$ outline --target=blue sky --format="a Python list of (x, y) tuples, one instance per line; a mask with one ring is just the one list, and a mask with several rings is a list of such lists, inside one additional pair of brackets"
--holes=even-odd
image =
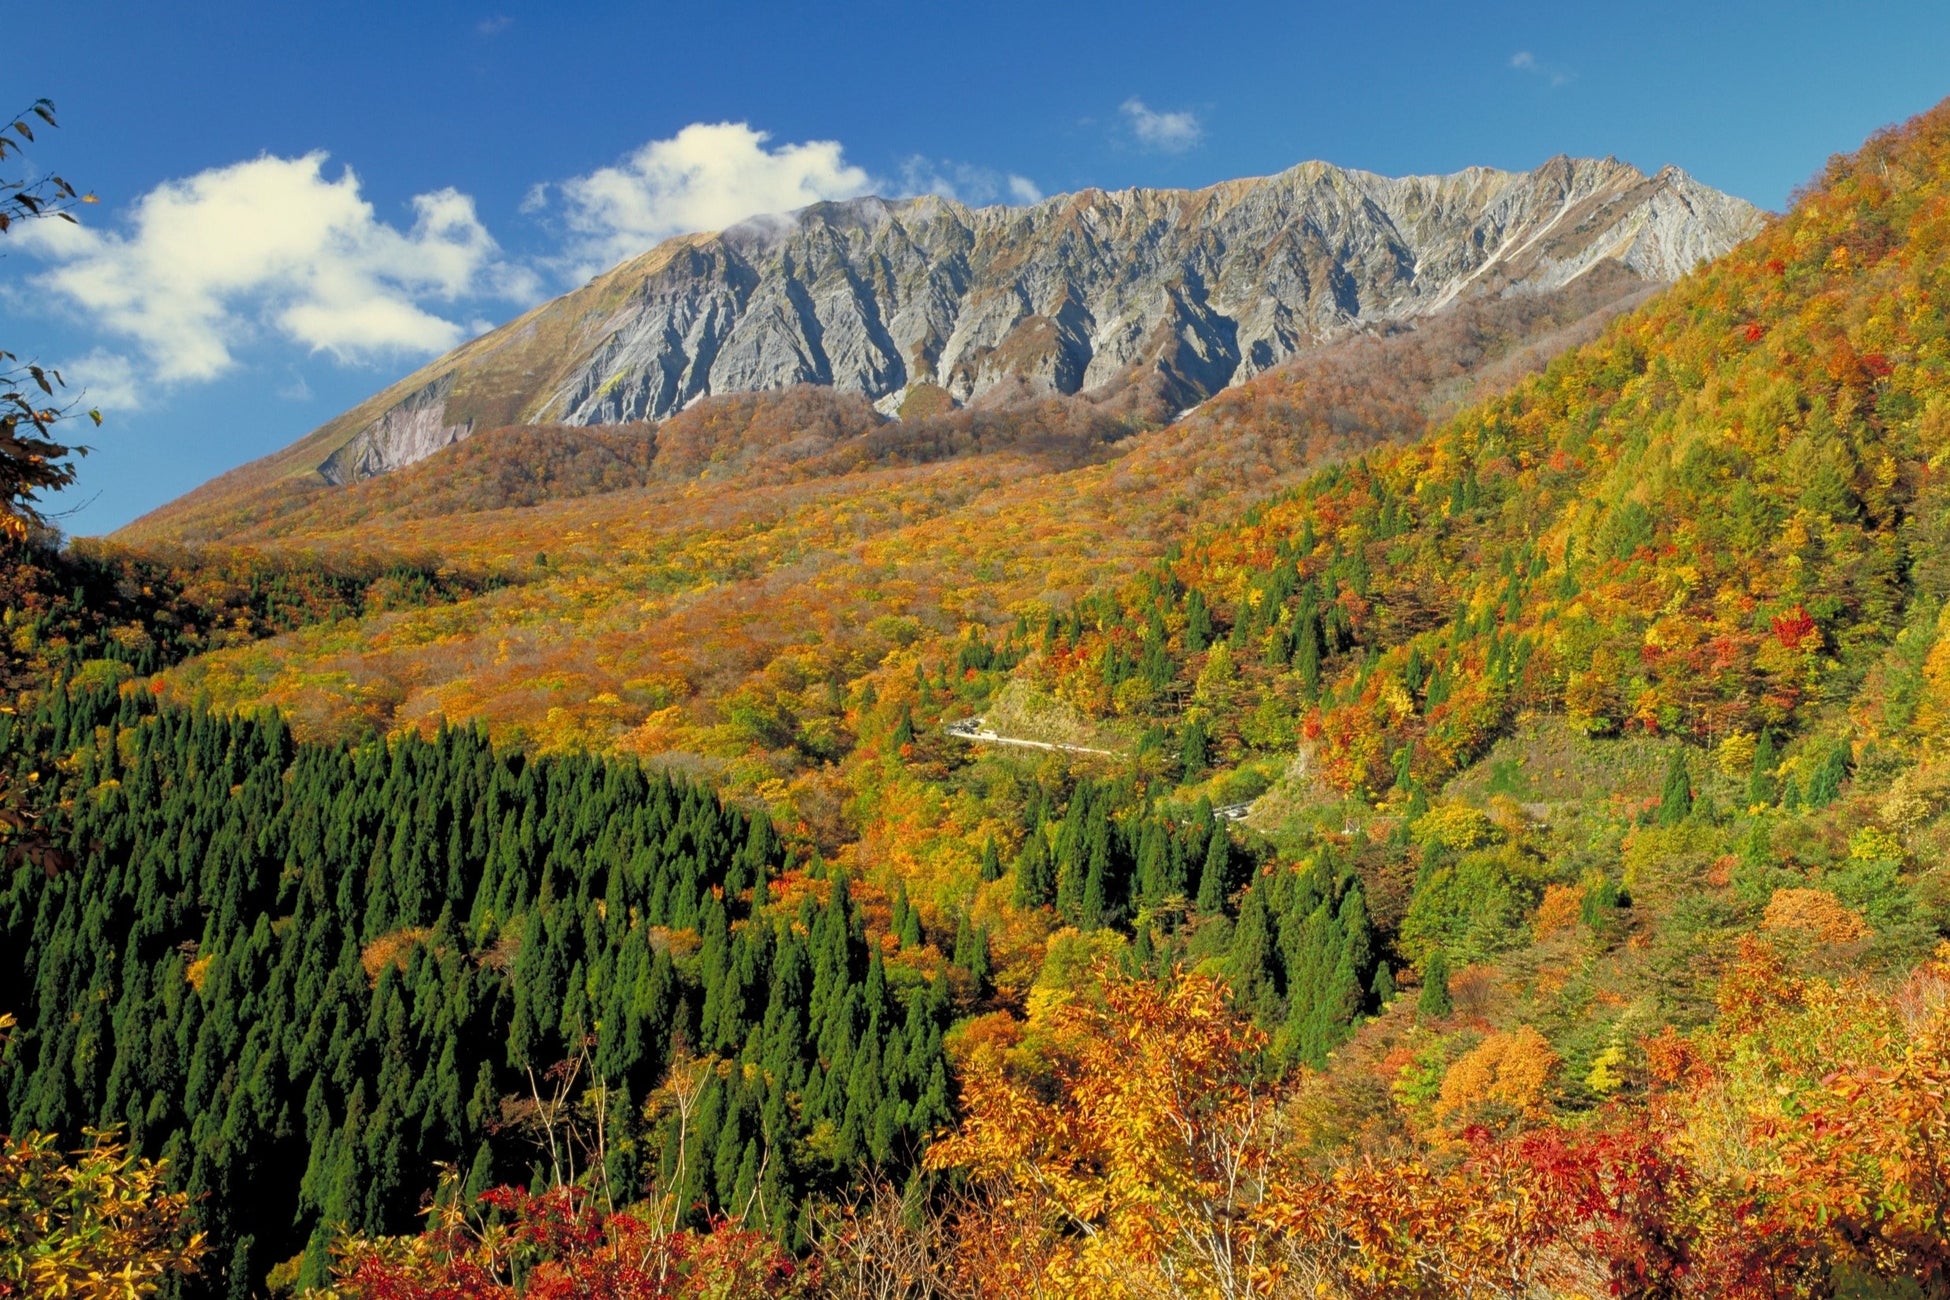
[(1950, 94), (1950, 6), (1942, 3), (1334, 4), (982, 3), (266, 3), (61, 0), (11, 15), (11, 43), (39, 81), (14, 93), (55, 99), (63, 122), (29, 156), (100, 195), (81, 232), (18, 228), (0, 247), (0, 347), (66, 366), (106, 415), (63, 524), (78, 535), (107, 531), (230, 467), (282, 446), (453, 343), (670, 231), (829, 195), (945, 189), (975, 201), (1011, 201), (1088, 186), (1196, 186), (1317, 158), (1389, 174), (1535, 165), (1553, 154), (1616, 155), (1649, 170), (1673, 162), (1712, 184), (1774, 209), (1830, 155)]

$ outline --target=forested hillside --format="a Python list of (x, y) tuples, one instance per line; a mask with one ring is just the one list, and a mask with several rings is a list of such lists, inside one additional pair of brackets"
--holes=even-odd
[[(316, 619), (246, 583), (247, 601), (294, 627), (141, 677), (74, 600), (33, 620), (37, 676), (0, 723), (7, 800), (0, 1100), (12, 1130), (115, 1125), (183, 1191), (212, 1249), (187, 1298), (330, 1284), (357, 1300), (585, 1296), (1810, 1297), (1950, 1297), (1950, 496), (1950, 103), (1833, 162), (1790, 211), (1736, 251), (1604, 326), (1560, 302), (1563, 353), (1519, 383), (1540, 335), (1500, 309), (1453, 322), (1469, 360), (1440, 362), (1421, 331), (1299, 360), (1159, 431), (1089, 423), (1068, 407), (852, 427), (843, 402), (799, 392), (700, 410), (636, 450), (563, 453), (575, 498), (519, 507), (517, 484), (476, 474), (488, 510), (433, 490), (437, 463), (252, 518), (253, 542), (360, 535), (388, 555), (439, 554), (397, 607), (345, 608), (391, 589), (319, 579)], [(614, 491), (586, 454), (644, 480)], [(806, 425), (789, 451), (768, 422)]]
[[(950, 1112), (941, 1038), (952, 1003), (947, 975), (882, 958), (842, 875), (787, 871), (769, 822), (728, 810), (701, 789), (597, 758), (522, 761), (467, 730), (352, 749), (298, 746), (281, 720), (153, 710), (142, 693), (49, 692), (37, 713), (0, 722), (0, 749), (14, 770), (60, 754), (42, 829), (74, 851), (59, 869), (17, 863), (0, 906), (8, 957), (0, 975), (0, 1003), (22, 1009), (7, 1055), (4, 1094), (12, 1123), (56, 1131), (121, 1124), (138, 1148), (171, 1161), (230, 1277), (258, 1278), (302, 1249), (298, 1283), (323, 1283), (331, 1232), (406, 1230), (442, 1163), (459, 1167), (465, 1197), (504, 1181), (567, 1176), (599, 1156), (598, 1176), (627, 1191), (659, 1168), (697, 1212), (762, 1204), (768, 1228), (803, 1243), (806, 1194), (843, 1188), (858, 1161), (898, 1170)], [(678, 1058), (715, 1061), (689, 1119), (685, 1160), (671, 1124), (646, 1125), (640, 1111)], [(595, 1117), (561, 1104), (595, 1087), (604, 1102)], [(601, 1148), (583, 1130), (604, 1124)]]

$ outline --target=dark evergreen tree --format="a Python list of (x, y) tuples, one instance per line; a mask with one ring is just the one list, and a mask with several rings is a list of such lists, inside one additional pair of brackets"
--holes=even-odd
[(1203, 774), (1209, 765), (1209, 740), (1207, 730), (1202, 720), (1195, 718), (1185, 724), (1181, 733), (1179, 759), (1182, 779), (1189, 781)]
[(1450, 972), (1446, 953), (1438, 948), (1425, 960), (1422, 975), (1422, 985), (1417, 1004), (1418, 1014), (1425, 1019), (1437, 1019), (1448, 1016), (1453, 1008), (1449, 988)]
[(1214, 916), (1224, 913), (1231, 888), (1230, 876), (1231, 844), (1223, 829), (1215, 829), (1208, 839), (1208, 848), (1201, 869), (1195, 907), (1203, 914)]
[(1674, 748), (1662, 786), (1658, 819), (1661, 826), (1676, 826), (1691, 814), (1693, 805), (1690, 777), (1684, 749)]
[(1747, 792), (1748, 806), (1772, 806), (1778, 796), (1773, 777), (1779, 758), (1771, 734), (1763, 731), (1756, 746)]
[(1025, 842), (1016, 864), (1017, 875), (1013, 896), (1014, 905), (1024, 908), (1046, 906), (1055, 901), (1055, 877), (1047, 843), (1039, 826), (1032, 829)]

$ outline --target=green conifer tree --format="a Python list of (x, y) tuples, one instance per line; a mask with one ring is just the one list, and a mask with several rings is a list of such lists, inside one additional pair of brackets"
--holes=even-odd
[(1437, 949), (1425, 960), (1422, 975), (1422, 987), (1417, 1003), (1417, 1011), (1420, 1018), (1427, 1020), (1440, 1019), (1449, 1015), (1453, 1008), (1449, 988), (1450, 972), (1446, 951)]
[(1205, 772), (1209, 763), (1209, 744), (1206, 726), (1201, 719), (1195, 718), (1186, 723), (1181, 733), (1179, 757), (1182, 779), (1186, 781), (1194, 780)]
[(1208, 849), (1202, 866), (1195, 905), (1199, 913), (1209, 916), (1223, 915), (1230, 890), (1229, 874), (1231, 851), (1229, 839), (1222, 828), (1215, 828), (1208, 841)]
[(1377, 1010), (1385, 1009), (1395, 996), (1396, 988), (1392, 971), (1387, 961), (1377, 963), (1370, 987), (1370, 997)]
[(1690, 778), (1684, 750), (1676, 747), (1671, 757), (1662, 787), (1657, 821), (1662, 826), (1676, 826), (1691, 814), (1693, 805)]
[(1054, 901), (1054, 878), (1048, 847), (1041, 830), (1033, 828), (1026, 839), (1017, 863), (1017, 872), (1013, 900), (1017, 908), (1045, 907)]

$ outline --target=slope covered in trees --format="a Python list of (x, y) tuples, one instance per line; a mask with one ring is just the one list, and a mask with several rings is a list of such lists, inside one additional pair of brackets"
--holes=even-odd
[(1944, 506), (1938, 466), (1947, 396), (1942, 157), (1946, 124), (1940, 111), (1836, 164), (1785, 220), (1509, 394), (1466, 412), (1417, 445), (1340, 466), (1188, 548), (1156, 574), (1096, 608), (1098, 624), (1075, 643), (1057, 642), (1035, 667), (1055, 690), (1096, 712), (1118, 712), (1125, 648), (1158, 640), (1174, 682), (1210, 672), (1209, 638), (1223, 636), (1239, 685), (1218, 715), (1232, 728), (1258, 713), (1284, 720), (1270, 749), (1303, 738), (1335, 788), (1369, 796), (1437, 787), (1525, 710), (1560, 713), (1587, 736), (1640, 732), (1745, 748), (1796, 733), (1825, 706), (1846, 704), (1910, 618), (1933, 638)]
[[(153, 709), (145, 692), (48, 692), (34, 714), (0, 720), (0, 751), (14, 770), (59, 754), (34, 810), (75, 861), (51, 874), (29, 860), (12, 865), (0, 907), (6, 947), (0, 1002), (23, 1009), (0, 1075), (8, 1127), (64, 1132), (112, 1124), (175, 1170), (236, 1293), (300, 1251), (299, 1282), (321, 1283), (333, 1231), (406, 1229), (442, 1162), (462, 1169), (461, 1193), (588, 1166), (627, 1195), (660, 1168), (683, 1207), (764, 1207), (759, 1219), (788, 1240), (800, 1239), (805, 1194), (844, 1185), (860, 1161), (897, 1170), (950, 1111), (941, 1039), (951, 1005), (947, 977), (883, 959), (842, 876), (787, 872), (769, 822), (726, 809), (703, 789), (592, 758), (529, 761), (496, 752), (469, 730), (351, 748), (299, 746), (281, 721)], [(672, 1059), (712, 1061), (679, 1124), (644, 1120), (643, 1103), (665, 1083)]]
[[(814, 472), (721, 458), (735, 491), (665, 485), (450, 519), (376, 510), (371, 532), (401, 554), (440, 531), (466, 564), (531, 580), (452, 603), (309, 627), (117, 687), (101, 668), (1, 719), (14, 804), (71, 857), (14, 861), (0, 907), (11, 954), (0, 999), (22, 1022), (0, 1062), (10, 1125), (118, 1123), (202, 1202), (219, 1286), (296, 1258), (280, 1279), (322, 1279), (337, 1223), (349, 1296), (509, 1296), (523, 1270), (565, 1294), (957, 1295), (1906, 1297), (1950, 1295), (1950, 948), (1950, 589), (1941, 470), (1950, 396), (1950, 104), (1840, 160), (1758, 239), (1404, 447), (1368, 445), (1483, 374), (1431, 364), (1380, 391), (1321, 358), (1056, 476), (1022, 445), (965, 461)], [(972, 716), (1102, 753), (977, 749), (939, 725)], [(182, 707), (199, 690), (220, 706), (303, 702), (304, 740), (272, 717)], [(554, 752), (527, 755), (435, 721), (445, 711)], [(346, 704), (385, 678), (403, 686), (383, 710), (354, 716)], [(440, 1198), (431, 1233), (402, 1241), (421, 1193)], [(1381, 357), (1412, 360), (1413, 336), (1369, 341)], [(1368, 452), (1295, 483), (1302, 467), (1364, 445)], [(717, 777), (729, 804), (671, 772)], [(1214, 808), (1251, 803), (1239, 832)]]
[[(749, 791), (783, 781), (788, 797), (766, 796), (782, 822), (818, 810), (822, 769), (852, 751), (862, 685), (884, 665), (955, 656), (968, 623), (996, 636), (1022, 611), (1069, 601), (1154, 560), (1201, 521), (1223, 520), (1321, 466), (1380, 443), (1409, 439), (1478, 383), (1501, 385), (1644, 290), (1594, 274), (1555, 295), (1466, 301), (1412, 331), (1340, 342), (1266, 375), (1182, 422), (1147, 432), (1084, 400), (882, 419), (860, 401), (817, 389), (708, 401), (656, 427), (645, 486), (508, 509), (496, 450), (540, 450), (541, 434), (484, 435), (403, 472), (347, 488), (307, 490), (221, 535), (271, 553), (351, 547), (440, 556), (463, 572), (492, 574), (511, 586), (450, 607), (316, 625), (293, 636), (207, 657), (170, 682), (171, 697), (226, 707), (278, 704), (307, 736), (478, 719), (527, 744), (679, 755)], [(795, 726), (745, 726), (758, 715), (796, 719)], [(860, 833), (855, 826), (830, 839), (829, 850)]]

